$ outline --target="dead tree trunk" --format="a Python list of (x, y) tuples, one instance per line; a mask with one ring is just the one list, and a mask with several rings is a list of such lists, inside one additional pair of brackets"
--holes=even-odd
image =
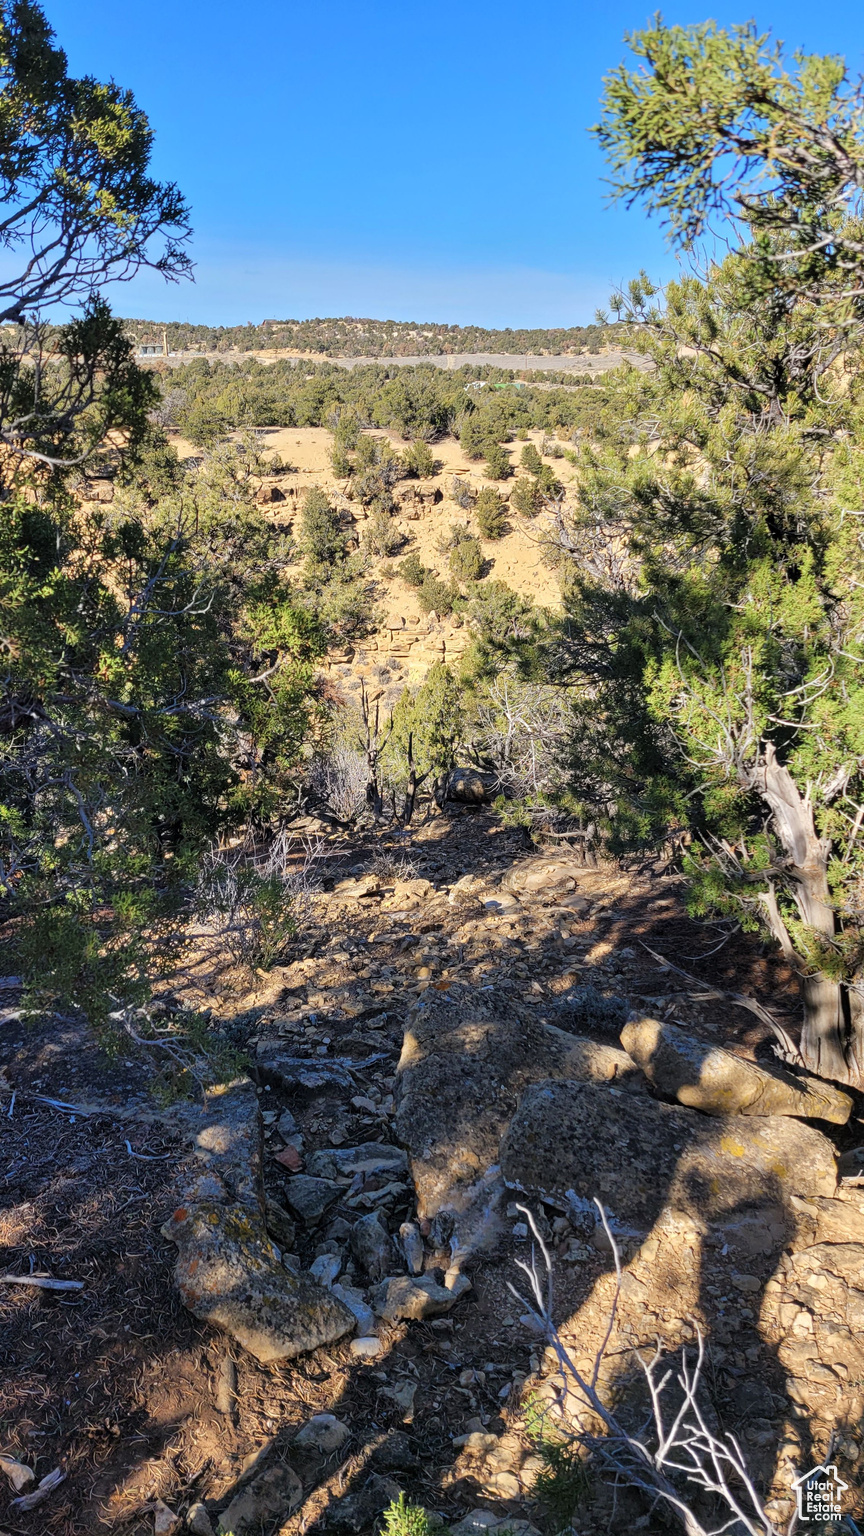
[(379, 758), (393, 728), (392, 715), (386, 735), (381, 739), (379, 727), (379, 706), (375, 705), (374, 718), (370, 715), (369, 703), (364, 684), (361, 679), (361, 708), (365, 734), (364, 748), (367, 762), (368, 776), (365, 794), (367, 804), (372, 812), (375, 823), (380, 820), (383, 812), (383, 801), (378, 778), (378, 766)]
[[(802, 921), (818, 936), (832, 941), (836, 933), (836, 921), (828, 884), (827, 874), (831, 843), (817, 835), (810, 798), (802, 796), (789, 771), (778, 763), (773, 745), (768, 744), (758, 763), (741, 776), (743, 784), (757, 792), (771, 810), (774, 825), (787, 857), (786, 871)], [(801, 1055), (807, 1067), (819, 1076), (855, 1086), (861, 1085), (864, 1062), (864, 1017), (853, 1003), (847, 988), (799, 958), (804, 1020), (801, 1039)], [(775, 902), (767, 904), (772, 929), (787, 956), (793, 954), (793, 944)]]

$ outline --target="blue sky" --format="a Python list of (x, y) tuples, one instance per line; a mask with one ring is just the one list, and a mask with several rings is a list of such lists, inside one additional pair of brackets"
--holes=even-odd
[[(660, 232), (641, 212), (606, 205), (603, 161), (586, 131), (597, 116), (602, 73), (624, 57), (623, 33), (645, 24), (653, 5), (590, 0), (472, 0), (328, 0), (247, 0), (243, 6), (221, 0), (43, 0), (73, 72), (110, 76), (132, 89), (156, 129), (155, 171), (179, 183), (193, 206), (195, 283), (172, 286), (143, 275), (111, 297), (121, 313), (229, 324), (265, 318), (347, 314), (507, 326), (584, 324), (614, 285), (644, 267), (661, 279), (673, 269)], [(705, 2), (704, 9), (672, 5), (663, 13), (670, 22), (755, 20), (794, 47), (844, 54), (855, 72), (864, 67), (864, 11), (850, 0), (814, 7), (799, 1), (762, 5), (756, 12)]]

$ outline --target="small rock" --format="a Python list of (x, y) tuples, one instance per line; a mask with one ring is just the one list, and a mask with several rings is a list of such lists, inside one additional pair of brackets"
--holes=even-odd
[(269, 1523), (277, 1517), (287, 1518), (301, 1503), (303, 1495), (302, 1483), (296, 1473), (285, 1465), (276, 1465), (262, 1473), (234, 1498), (219, 1519), (218, 1532), (223, 1536), (246, 1536), (247, 1532), (257, 1532), (265, 1522)]
[(267, 1197), (265, 1204), (265, 1221), (267, 1229), (282, 1250), (292, 1251), (296, 1237), (296, 1230), (294, 1222), (287, 1211), (274, 1199)]
[(390, 1236), (376, 1212), (372, 1212), (355, 1223), (351, 1232), (350, 1244), (352, 1252), (371, 1280), (375, 1281), (383, 1278), (392, 1266), (394, 1254)]
[(303, 1159), (297, 1148), (292, 1145), (287, 1145), (274, 1155), (275, 1161), (293, 1173), (299, 1172), (303, 1165)]
[(416, 1223), (406, 1222), (400, 1226), (399, 1232), (400, 1242), (406, 1261), (409, 1273), (414, 1276), (422, 1273), (424, 1256), (424, 1245)]
[(493, 1434), (482, 1431), (472, 1431), (463, 1435), (455, 1437), (452, 1442), (455, 1448), (462, 1449), (470, 1456), (480, 1456), (497, 1449), (500, 1440)]
[(153, 1503), (154, 1523), (153, 1528), (154, 1536), (175, 1536), (181, 1529), (183, 1522), (180, 1516), (168, 1507), (161, 1499), (157, 1498)]
[(389, 1144), (369, 1143), (355, 1147), (333, 1147), (315, 1152), (307, 1161), (308, 1172), (316, 1176), (331, 1179), (342, 1177), (352, 1177), (359, 1173), (370, 1175), (380, 1173), (390, 1175), (407, 1171), (408, 1164), (407, 1155), (403, 1149)]
[(539, 1536), (537, 1530), (528, 1521), (507, 1516), (501, 1516), (493, 1511), (485, 1509), (474, 1509), (451, 1529), (450, 1536), (487, 1536), (487, 1533), (500, 1533), (500, 1536), (512, 1536)]
[(214, 1529), (208, 1512), (203, 1503), (197, 1502), (191, 1506), (186, 1515), (186, 1527), (193, 1536), (214, 1536)]
[(355, 1536), (356, 1532), (367, 1529), (399, 1496), (402, 1491), (397, 1483), (391, 1479), (375, 1474), (369, 1478), (360, 1490), (329, 1506), (326, 1513), (326, 1525), (350, 1531)]
[(761, 1289), (761, 1282), (756, 1276), (748, 1274), (732, 1274), (732, 1284), (739, 1290), (744, 1293), (755, 1294)]
[(296, 1120), (292, 1113), (286, 1108), (279, 1117), (277, 1125), (277, 1129), (281, 1137), (287, 1142), (289, 1138), (299, 1134), (300, 1129)]
[(500, 1498), (510, 1500), (519, 1498), (520, 1485), (517, 1477), (512, 1472), (502, 1471), (494, 1474), (489, 1478), (486, 1486)]
[(332, 1289), (333, 1283), (341, 1269), (341, 1258), (338, 1254), (326, 1253), (317, 1257), (309, 1267), (309, 1271), (316, 1281), (327, 1288)]
[(332, 1286), (332, 1293), (338, 1297), (349, 1309), (355, 1317), (358, 1333), (362, 1335), (368, 1335), (373, 1333), (375, 1324), (374, 1314), (365, 1299), (362, 1291), (356, 1288), (337, 1283)]
[(458, 1298), (428, 1276), (416, 1279), (405, 1276), (390, 1276), (373, 1288), (371, 1294), (372, 1306), (377, 1315), (388, 1321), (396, 1321), (400, 1319), (420, 1319), (438, 1316), (450, 1311)]
[(285, 1199), (290, 1211), (296, 1218), (308, 1226), (316, 1225), (331, 1206), (344, 1194), (342, 1186), (330, 1180), (303, 1174), (295, 1174), (286, 1186)]
[(391, 1387), (382, 1388), (382, 1395), (389, 1398), (403, 1415), (403, 1422), (409, 1423), (413, 1421), (414, 1413), (414, 1401), (417, 1390), (417, 1381), (404, 1380)]
[(374, 1453), (375, 1465), (386, 1471), (415, 1471), (419, 1464), (419, 1457), (416, 1449), (409, 1436), (397, 1430), (391, 1432), (385, 1441)]
[(323, 1456), (333, 1455), (347, 1443), (351, 1433), (348, 1427), (331, 1413), (316, 1414), (302, 1426), (292, 1443), (294, 1449), (305, 1452), (312, 1451)]
[(376, 1336), (369, 1335), (355, 1338), (350, 1342), (349, 1348), (352, 1355), (361, 1358), (374, 1358), (383, 1352), (383, 1342)]
[(0, 1453), (0, 1471), (8, 1478), (16, 1492), (20, 1492), (35, 1480), (35, 1473), (30, 1467), (7, 1454)]

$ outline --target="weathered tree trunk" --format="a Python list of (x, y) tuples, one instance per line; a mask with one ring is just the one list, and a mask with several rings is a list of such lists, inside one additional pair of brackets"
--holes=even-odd
[[(827, 875), (831, 844), (817, 835), (810, 798), (803, 798), (789, 771), (778, 763), (774, 748), (769, 743), (760, 762), (743, 776), (746, 786), (756, 791), (770, 808), (776, 830), (788, 858), (788, 873), (802, 921), (816, 933), (832, 940), (836, 932), (835, 913), (831, 903)], [(861, 1085), (864, 1059), (864, 1017), (858, 1008), (851, 1010), (848, 990), (822, 973), (803, 974), (806, 963), (802, 958), (801, 990), (804, 1012), (800, 1051), (806, 1066), (819, 1076), (855, 1086)], [(783, 923), (775, 904), (773, 930)], [(793, 949), (788, 937), (783, 950), (788, 953)]]

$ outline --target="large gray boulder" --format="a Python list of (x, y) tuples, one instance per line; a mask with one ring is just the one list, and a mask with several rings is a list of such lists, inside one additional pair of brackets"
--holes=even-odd
[(621, 1044), (658, 1090), (683, 1104), (713, 1115), (784, 1116), (821, 1119), (840, 1125), (847, 1123), (852, 1109), (852, 1099), (846, 1093), (819, 1079), (804, 1075), (799, 1077), (778, 1067), (764, 1068), (721, 1047), (699, 1039), (672, 1024), (646, 1017), (629, 1021), (620, 1034)]
[(534, 1200), (548, 1198), (562, 1203), (600, 1200), (615, 1222), (637, 1232), (648, 1232), (664, 1209), (685, 1213), (700, 1225), (724, 1222), (750, 1207), (787, 1208), (792, 1195), (832, 1197), (837, 1183), (834, 1147), (818, 1130), (795, 1119), (776, 1117), (705, 1117), (692, 1110), (626, 1094), (614, 1087), (568, 1081), (548, 1081), (527, 1087), (501, 1146), (501, 1168), (506, 1183)]
[(478, 993), (455, 1002), (428, 990), (408, 1016), (398, 1070), (397, 1138), (407, 1150), (421, 1219), (432, 1218), (443, 1208), (459, 1209), (498, 1160), (499, 1144), (521, 1094), (530, 1083), (553, 1077), (609, 1083), (626, 1080), (638, 1087), (641, 1077), (627, 1054), (616, 1047), (579, 1037), (539, 1022), (493, 994)]

